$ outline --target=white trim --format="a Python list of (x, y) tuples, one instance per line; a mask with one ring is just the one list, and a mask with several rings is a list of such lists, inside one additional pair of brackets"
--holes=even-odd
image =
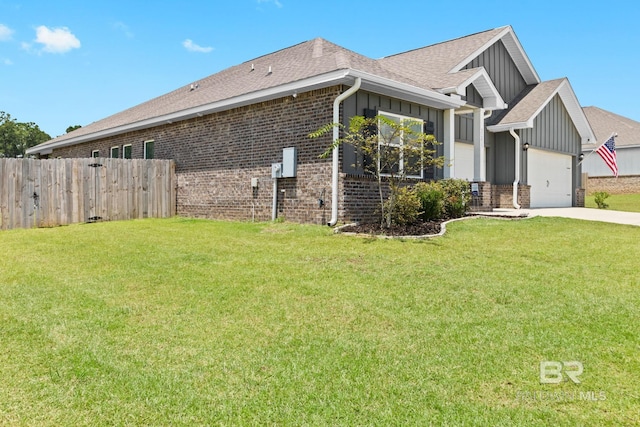
[(143, 157), (144, 159), (148, 159), (147, 150), (147, 144), (152, 143), (150, 144), (154, 144), (154, 155), (151, 159), (155, 158), (155, 140), (153, 139), (149, 139), (151, 140), (147, 140), (143, 141)]
[(476, 89), (483, 99), (483, 108), (488, 109), (505, 109), (509, 106), (504, 101), (487, 72), (485, 68), (478, 68), (473, 74), (468, 77), (462, 82), (456, 86), (439, 89), (437, 90), (444, 94), (455, 94), (463, 96), (466, 95), (466, 89), (469, 85), (473, 84)]
[(583, 145), (586, 140), (595, 140), (595, 135), (591, 128), (584, 112), (578, 101), (576, 95), (566, 77), (538, 108), (527, 121), (521, 122), (500, 124), (486, 127), (488, 130), (494, 133), (508, 131), (511, 129), (519, 129), (532, 128), (535, 120), (542, 111), (546, 107), (556, 94), (559, 95), (573, 123), (581, 137)]
[[(91, 153), (91, 158), (98, 158), (99, 156), (99, 151), (101, 150), (92, 150)], [(98, 154), (98, 156), (95, 156), (95, 154)]]
[(457, 72), (463, 69), (466, 65), (499, 40), (502, 40), (504, 45), (518, 69), (524, 78), (527, 84), (534, 84), (542, 82), (525, 52), (522, 46), (516, 36), (511, 26), (505, 26), (502, 31), (476, 50), (466, 57), (451, 70), (451, 72)]
[[(401, 122), (404, 120), (412, 121), (417, 123), (424, 124), (424, 120), (417, 118), (401, 115), (396, 113), (386, 112), (382, 110), (378, 110), (378, 115), (386, 116), (392, 118), (398, 118)], [(400, 150), (400, 156), (398, 168), (400, 169), (398, 173), (402, 173), (404, 166), (404, 136), (403, 134), (401, 143), (389, 143), (389, 147), (398, 147)], [(407, 174), (405, 177), (415, 179), (423, 179), (424, 175), (424, 162), (421, 157), (420, 174), (418, 175), (411, 175)], [(391, 174), (381, 172), (380, 176), (391, 176)], [(381, 146), (380, 139), (378, 141), (378, 150), (380, 150), (380, 144)], [(380, 134), (380, 130), (381, 126), (378, 126), (378, 134)], [(378, 162), (378, 168), (380, 171), (380, 165)], [(422, 133), (422, 126), (421, 131)]]
[(116, 149), (120, 150), (120, 146), (112, 146), (111, 148), (110, 146), (109, 157), (110, 158), (119, 158), (119, 156), (120, 152), (118, 150), (118, 155), (114, 157), (113, 154), (113, 150)]
[(127, 147), (131, 148), (131, 157), (133, 153), (132, 146), (132, 144), (124, 144), (122, 147), (122, 158), (125, 159), (125, 151)]

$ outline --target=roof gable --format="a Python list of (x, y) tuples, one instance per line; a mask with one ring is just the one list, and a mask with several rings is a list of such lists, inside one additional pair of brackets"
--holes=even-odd
[(500, 132), (512, 129), (519, 129), (532, 128), (534, 120), (556, 95), (560, 96), (563, 103), (581, 137), (583, 142), (595, 139), (594, 134), (584, 113), (567, 78), (552, 80), (529, 86), (504, 115), (498, 117), (497, 123), (487, 127), (490, 132)]
[(511, 26), (507, 26), (496, 29), (492, 34), (492, 37), (487, 40), (483, 44), (463, 58), (449, 71), (456, 72), (464, 68), (491, 46), (500, 41), (502, 42), (515, 64), (527, 84), (531, 84), (540, 83), (540, 79), (513, 30)]

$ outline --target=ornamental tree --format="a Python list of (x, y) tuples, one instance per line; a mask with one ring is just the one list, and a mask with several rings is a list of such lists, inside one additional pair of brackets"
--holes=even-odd
[[(398, 196), (404, 182), (413, 178), (422, 178), (423, 170), (430, 165), (441, 167), (444, 163), (444, 157), (435, 157), (436, 152), (434, 148), (438, 143), (434, 136), (423, 132), (421, 121), (382, 114), (373, 117), (355, 116), (351, 118), (348, 128), (339, 123), (327, 124), (309, 135), (312, 139), (331, 133), (334, 127), (340, 127), (342, 136), (333, 142), (321, 156), (323, 158), (329, 157), (334, 149), (344, 143), (355, 146), (363, 163), (356, 166), (362, 167), (365, 174), (369, 174), (376, 179), (380, 201), (381, 227), (391, 227), (393, 215), (397, 205)], [(389, 195), (386, 202), (384, 196), (385, 184), (389, 189)]]

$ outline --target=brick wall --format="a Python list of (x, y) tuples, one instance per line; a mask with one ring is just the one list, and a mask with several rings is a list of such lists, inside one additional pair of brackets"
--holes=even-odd
[[(340, 203), (343, 211), (338, 214), (347, 223), (355, 222), (358, 223), (368, 223), (380, 221), (380, 195), (377, 180), (369, 176), (359, 175), (343, 175), (341, 192), (342, 196)], [(388, 186), (383, 185), (383, 196), (385, 200), (388, 196)]]
[[(100, 157), (108, 157), (112, 146), (132, 145), (132, 158), (142, 158), (144, 141), (154, 140), (155, 158), (175, 159), (178, 183), (177, 210), (179, 215), (210, 218), (271, 220), (273, 199), (273, 181), (271, 177), (271, 163), (282, 162), (282, 148), (297, 147), (298, 159), (297, 178), (280, 178), (278, 200), (278, 215), (292, 221), (325, 224), (331, 212), (331, 159), (320, 159), (319, 155), (331, 144), (331, 134), (313, 140), (307, 137), (309, 133), (332, 121), (332, 103), (341, 91), (340, 86), (298, 94), (297, 98), (287, 97), (178, 122), (54, 150), (51, 157), (90, 157), (92, 150), (100, 150)], [(258, 189), (251, 188), (251, 178), (258, 178)], [(319, 206), (319, 198), (324, 199), (324, 206)]]
[[(476, 196), (472, 195), (470, 206), (470, 211), (479, 212), (487, 211), (491, 211), (492, 207), (492, 183), (486, 182), (477, 182), (478, 188), (478, 195)], [(472, 184), (470, 182), (470, 189)]]
[(585, 189), (579, 188), (577, 189), (576, 190), (576, 207), (585, 207), (585, 197), (586, 193)]
[(586, 181), (586, 188), (587, 194), (592, 194), (599, 191), (604, 191), (610, 194), (633, 194), (640, 193), (640, 175), (627, 175), (625, 176), (620, 176), (616, 178), (612, 176), (604, 177), (591, 177), (590, 175)]
[[(495, 208), (513, 208), (513, 185), (492, 185), (492, 206)], [(518, 185), (518, 202), (521, 208), (530, 208), (530, 186), (526, 185)]]

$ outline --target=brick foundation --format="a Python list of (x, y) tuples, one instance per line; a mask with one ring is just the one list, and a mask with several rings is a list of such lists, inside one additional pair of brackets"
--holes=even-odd
[[(492, 201), (491, 203), (493, 208), (513, 208), (513, 185), (492, 185)], [(523, 208), (530, 208), (530, 185), (518, 185), (518, 204)]]
[[(471, 195), (470, 211), (474, 212), (478, 212), (489, 211), (492, 209), (492, 187), (491, 183), (487, 182), (475, 182), (478, 186), (478, 195)], [(472, 183), (470, 183), (470, 188), (472, 188)]]

